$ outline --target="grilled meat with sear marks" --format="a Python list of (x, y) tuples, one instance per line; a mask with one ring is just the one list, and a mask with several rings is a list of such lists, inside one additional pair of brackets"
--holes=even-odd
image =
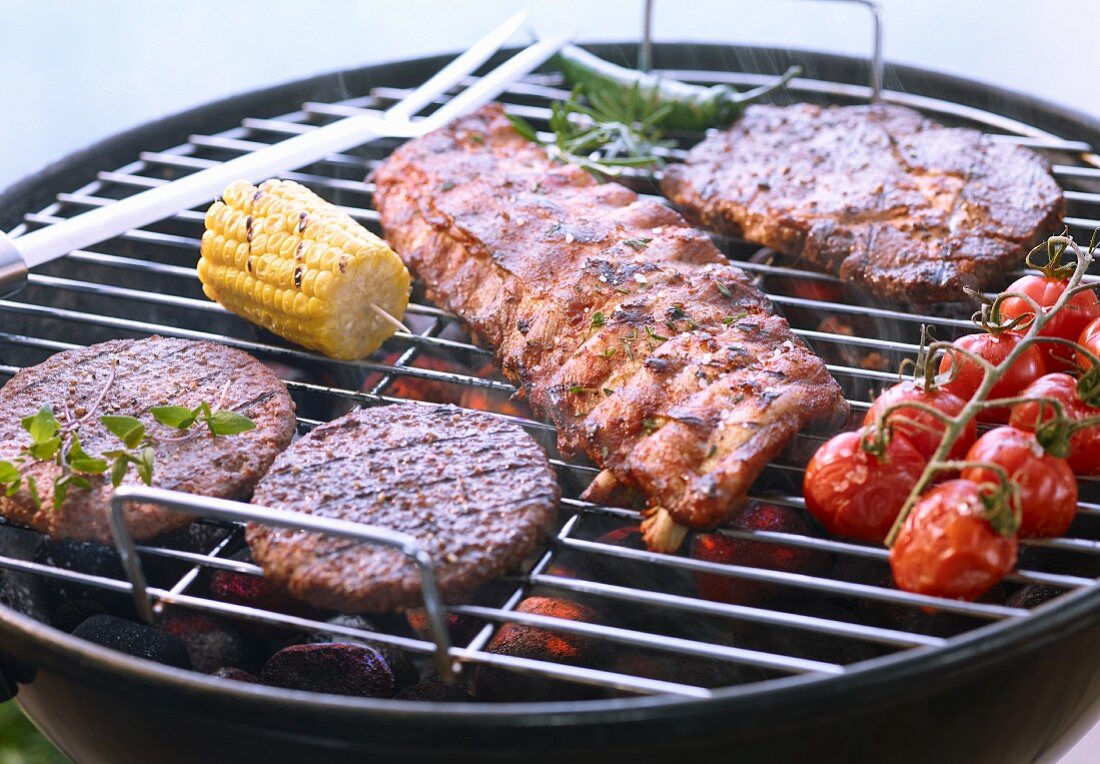
[[(514, 567), (533, 551), (553, 520), (560, 492), (545, 454), (533, 439), (515, 425), (485, 413), (465, 411), (452, 406), (429, 406), (409, 403), (356, 411), (313, 430), (281, 455), (254, 491), (253, 504), (362, 523), (411, 534), (433, 561), (442, 595), (462, 594)], [(246, 535), (254, 557), (269, 578), (295, 596), (317, 607), (350, 612), (397, 610), (422, 604), (419, 571), (401, 552), (372, 544), (250, 523)]]
[[(295, 431), (295, 407), (284, 384), (269, 369), (245, 352), (209, 342), (154, 337), (143, 340), (117, 340), (58, 353), (39, 365), (21, 370), (0, 390), (0, 460), (15, 461), (31, 439), (20, 423), (48, 403), (64, 424), (66, 411), (76, 418), (88, 417), (78, 430), (81, 447), (92, 456), (123, 446), (99, 421), (100, 415), (122, 415), (140, 418), (148, 433), (158, 438), (153, 473), (153, 486), (214, 497), (246, 500), (277, 454), (289, 445)], [(61, 475), (61, 468), (52, 461), (30, 461), (23, 476), (34, 476), (42, 505), (37, 507), (26, 485), (11, 497), (0, 494), (0, 513), (12, 521), (55, 537), (114, 543), (109, 524), (112, 487), (109, 475), (87, 475), (91, 489), (72, 488), (58, 508), (53, 507), (53, 480)], [(179, 438), (179, 431), (156, 422), (148, 409), (169, 404), (192, 408), (204, 401), (214, 408), (233, 410), (252, 419), (256, 429), (236, 435), (213, 437), (199, 424), (193, 435)], [(149, 539), (190, 524), (191, 517), (155, 505), (128, 504), (123, 514), (130, 532), (139, 540)], [(135, 470), (129, 471), (122, 485), (141, 484)]]
[(403, 145), (375, 172), (376, 200), (389, 242), (427, 286), (429, 298), (459, 314), (479, 339), (492, 346), (504, 375), (522, 385), (534, 410), (554, 420), (563, 453), (583, 452), (622, 483), (640, 490), (679, 525), (675, 535), (648, 525), (648, 540), (652, 548), (673, 549), (683, 537), (683, 526), (707, 527), (720, 523), (743, 498), (754, 479), (804, 425), (847, 412), (842, 392), (821, 361), (801, 343), (741, 270), (729, 264), (708, 238), (667, 206), (613, 183), (599, 184), (580, 167), (553, 163), (542, 148), (518, 136), (498, 105), (491, 105), (438, 131)]
[(911, 303), (964, 300), (963, 287), (984, 289), (1002, 285), (1005, 273), (1020, 266), (1029, 247), (1057, 229), (1064, 211), (1064, 198), (1045, 161), (1029, 149), (998, 143), (976, 130), (944, 127), (907, 108), (886, 105), (831, 107), (798, 104), (784, 107), (752, 105), (732, 128), (714, 133), (691, 150), (684, 164), (667, 167), (661, 188), (692, 220), (800, 258), (810, 266), (835, 274), (876, 297)]

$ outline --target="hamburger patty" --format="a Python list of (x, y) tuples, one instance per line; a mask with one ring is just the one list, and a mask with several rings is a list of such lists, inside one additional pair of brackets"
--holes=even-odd
[[(532, 438), (516, 426), (492, 416), (448, 406), (398, 405), (358, 410), (313, 430), (277, 458), (272, 468), (256, 488), (253, 504), (367, 524), (412, 535), (433, 561), (442, 594), (464, 593), (514, 567), (534, 550), (554, 518), (560, 492), (545, 454)], [(250, 524), (245, 534), (255, 560), (275, 583), (314, 606), (345, 611), (389, 611), (422, 604), (420, 580), (416, 567), (400, 551), (361, 542)]]
[[(92, 457), (123, 446), (99, 421), (101, 415), (123, 415), (139, 418), (150, 435), (162, 441), (156, 447), (152, 484), (156, 487), (221, 498), (246, 499), (279, 452), (288, 446), (295, 431), (295, 408), (284, 384), (268, 368), (244, 352), (213, 343), (154, 337), (143, 340), (117, 340), (58, 353), (37, 366), (22, 369), (0, 391), (0, 460), (15, 461), (31, 440), (20, 421), (49, 404), (60, 423), (87, 417), (77, 430), (82, 447)], [(112, 543), (109, 521), (112, 486), (108, 475), (89, 475), (90, 489), (72, 488), (58, 508), (53, 507), (53, 483), (62, 469), (51, 461), (30, 461), (23, 477), (34, 477), (42, 504), (36, 507), (25, 480), (21, 489), (11, 497), (0, 495), (0, 513), (9, 520), (55, 537)], [(156, 422), (148, 410), (159, 405), (180, 405), (192, 408), (204, 401), (214, 408), (234, 411), (252, 419), (256, 429), (233, 436), (211, 436), (202, 424), (195, 424), (193, 436), (179, 439), (179, 431)], [(151, 505), (129, 504), (125, 512), (126, 523), (136, 539), (146, 540), (186, 525), (194, 518)], [(130, 469), (122, 485), (141, 484), (135, 469)]]
[(1057, 228), (1064, 211), (1064, 198), (1045, 161), (1029, 149), (998, 143), (976, 130), (944, 127), (910, 109), (889, 105), (832, 107), (798, 104), (784, 107), (751, 105), (743, 117), (728, 130), (714, 132), (690, 151), (684, 164), (667, 167), (661, 189), (694, 221), (798, 257), (811, 266), (832, 273), (875, 296), (911, 303), (964, 300), (963, 287), (985, 289), (1001, 285), (1007, 272), (1022, 265), (1029, 248)]

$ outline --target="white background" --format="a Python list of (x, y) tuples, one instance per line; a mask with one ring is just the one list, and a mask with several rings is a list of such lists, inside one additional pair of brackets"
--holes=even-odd
[[(566, 0), (519, 2), (512, 0), (396, 0), (375, 2), (286, 0), (176, 0), (69, 2), (34, 0), (3, 0), (0, 28), (0, 188), (77, 148), (135, 124), (230, 94), (319, 73), (388, 60), (461, 49), (521, 6), (532, 10), (532, 26), (542, 34), (574, 28), (582, 40), (633, 40), (639, 35), (641, 0)], [(880, 0), (886, 12), (886, 53), (888, 60), (953, 73), (1038, 96), (1100, 117), (1100, 1), (1086, 0)], [(758, 44), (865, 55), (870, 49), (870, 20), (864, 8), (820, 0), (656, 0), (655, 38)], [(1062, 761), (1071, 764), (1100, 761), (1100, 731), (1095, 731)]]

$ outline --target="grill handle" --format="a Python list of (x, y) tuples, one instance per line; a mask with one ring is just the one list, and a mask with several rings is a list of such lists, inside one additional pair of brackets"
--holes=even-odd
[(128, 503), (156, 504), (169, 510), (232, 522), (254, 522), (269, 526), (320, 533), (325, 535), (381, 545), (401, 552), (417, 566), (421, 581), (421, 589), (430, 632), (436, 647), (434, 654), (437, 670), (446, 681), (452, 680), (456, 671), (451, 659), (451, 647), (445, 620), (445, 609), (438, 588), (432, 560), (419, 546), (415, 538), (406, 534), (382, 528), (341, 520), (275, 509), (234, 501), (143, 486), (121, 486), (114, 491), (111, 501), (110, 526), (122, 564), (131, 582), (135, 605), (140, 616), (151, 624), (153, 612), (144, 574), (133, 539), (123, 519), (123, 510)]
[(6, 298), (21, 290), (27, 281), (27, 266), (12, 240), (0, 230), (0, 298)]

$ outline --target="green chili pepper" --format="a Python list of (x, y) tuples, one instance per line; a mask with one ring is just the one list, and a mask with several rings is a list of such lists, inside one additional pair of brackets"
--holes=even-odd
[(645, 100), (655, 109), (670, 105), (666, 115), (660, 120), (660, 127), (667, 129), (698, 130), (726, 126), (739, 116), (746, 104), (785, 86), (791, 79), (801, 73), (801, 67), (792, 66), (774, 82), (741, 93), (726, 85), (704, 87), (686, 84), (675, 80), (618, 66), (599, 58), (576, 46), (567, 46), (557, 55), (557, 63), (570, 85), (579, 86), (587, 96), (601, 92), (609, 98), (621, 97), (637, 88)]

